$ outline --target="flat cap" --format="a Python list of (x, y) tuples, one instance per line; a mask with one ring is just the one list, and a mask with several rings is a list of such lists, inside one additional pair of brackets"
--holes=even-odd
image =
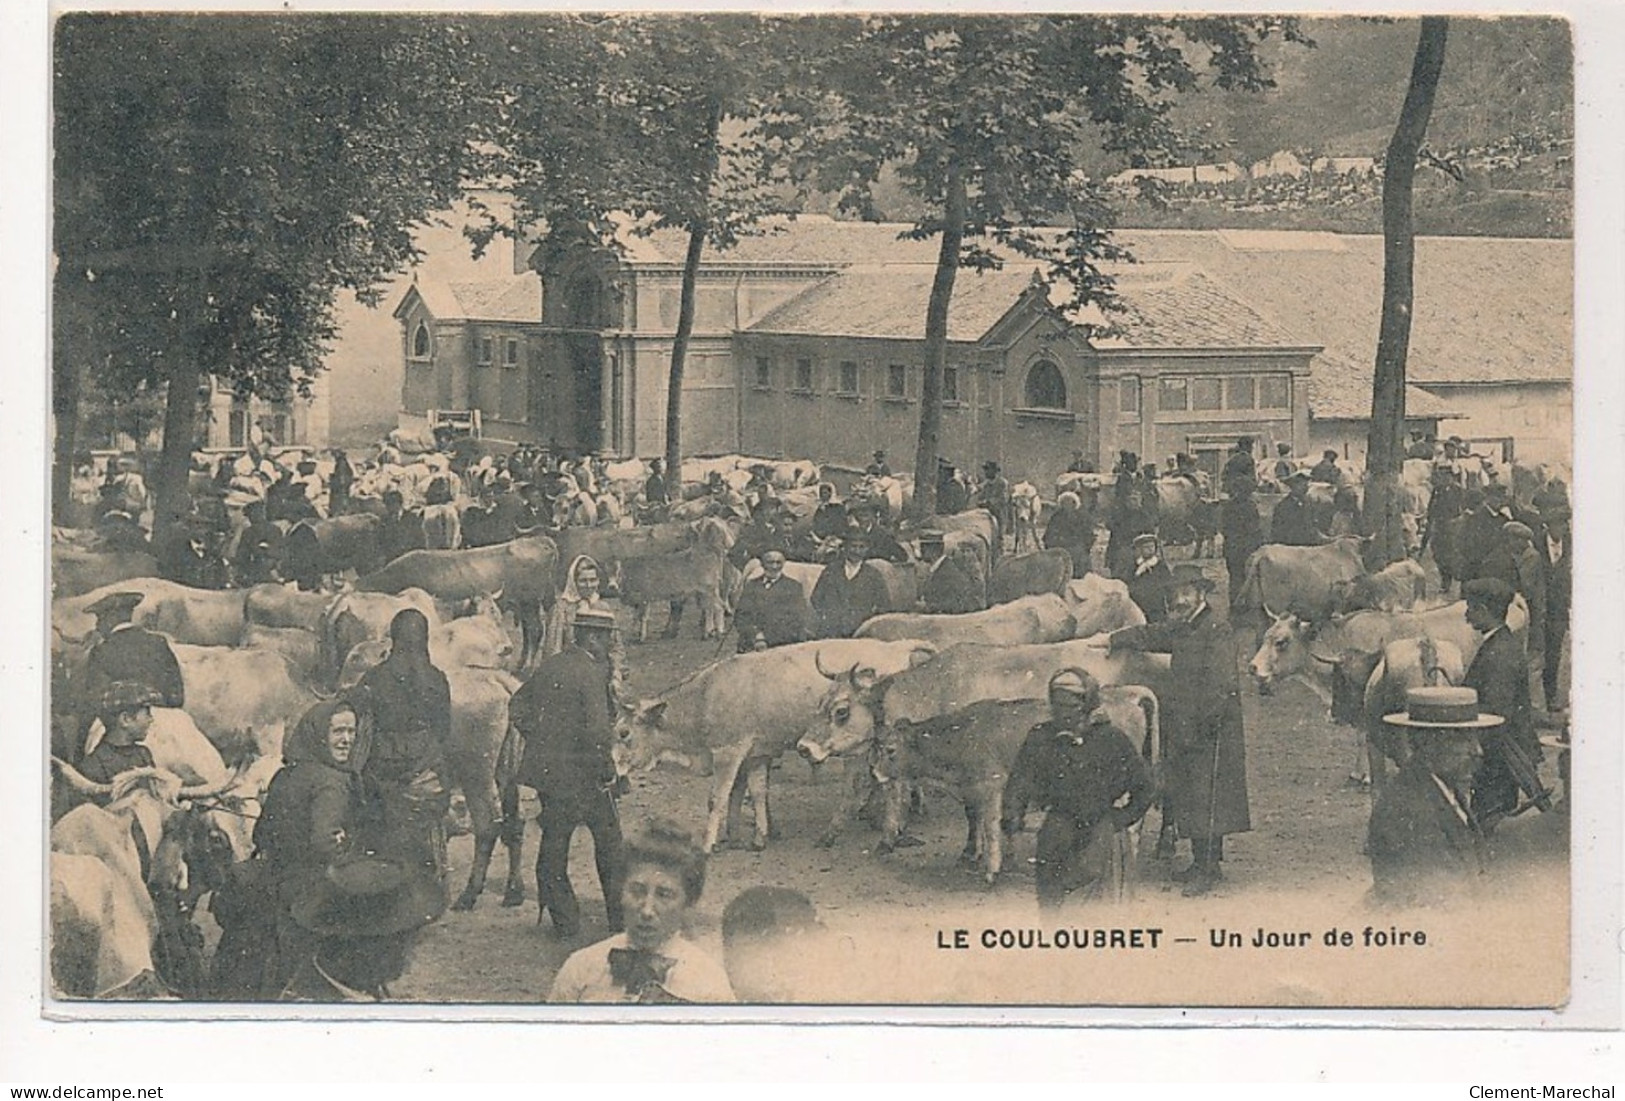
[(1504, 534), (1532, 541), (1533, 533), (1530, 527), (1518, 521), (1510, 521), (1502, 525), (1502, 530)]
[(137, 710), (142, 707), (154, 706), (163, 702), (163, 697), (155, 690), (146, 684), (135, 681), (116, 681), (103, 692), (100, 703), (100, 707), (103, 714), (113, 715)]
[(1209, 592), (1213, 590), (1214, 584), (1202, 571), (1200, 567), (1183, 563), (1172, 568), (1172, 581), (1177, 586), (1193, 586), (1204, 592)]
[(1513, 599), (1514, 593), (1512, 586), (1499, 577), (1485, 577), (1466, 582), (1462, 588), (1463, 598), (1470, 603), (1475, 603), (1504, 612)]
[(1059, 692), (1082, 698), (1098, 692), (1100, 688), (1098, 680), (1084, 669), (1069, 667), (1060, 670), (1051, 677), (1048, 683), (1048, 690), (1052, 693)]
[(85, 609), (94, 616), (113, 615), (129, 615), (144, 600), (144, 594), (136, 591), (120, 591), (108, 594)]

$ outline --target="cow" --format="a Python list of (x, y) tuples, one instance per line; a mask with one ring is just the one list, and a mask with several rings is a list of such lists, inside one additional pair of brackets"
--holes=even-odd
[(879, 559), (868, 559), (866, 563), (882, 577), (887, 593), (887, 609), (899, 612), (911, 612), (919, 606), (919, 570), (916, 562), (894, 563)]
[(1126, 627), (1143, 625), (1146, 621), (1143, 611), (1131, 598), (1126, 582), (1090, 573), (1068, 583), (1064, 596), (1075, 619), (1074, 638), (1084, 638)]
[[(988, 577), (985, 564), (989, 556), (987, 547), (980, 537), (969, 533), (954, 533), (951, 537), (956, 545), (928, 567), (922, 562), (918, 569), (927, 569), (921, 588), (920, 610), (930, 614), (961, 614), (985, 610), (988, 606)], [(892, 608), (897, 611), (913, 610), (905, 608)]]
[(617, 584), (623, 601), (635, 611), (639, 622), (638, 642), (647, 642), (650, 605), (658, 601), (671, 605), (666, 637), (675, 638), (679, 632), (682, 602), (693, 597), (701, 611), (701, 638), (719, 637), (725, 630), (723, 596), (725, 589), (724, 569), (727, 553), (734, 541), (732, 528), (713, 518), (697, 521), (697, 543), (680, 551), (658, 556), (632, 558), (621, 562)]
[(750, 846), (758, 851), (766, 847), (770, 829), (768, 810), (768, 766), (804, 734), (830, 684), (820, 669), (864, 667), (890, 673), (931, 658), (935, 648), (913, 641), (825, 640), (730, 656), (695, 673), (655, 698), (624, 705), (616, 725), (619, 755), (628, 768), (650, 767), (663, 753), (678, 753), (691, 758), (710, 758), (714, 774), (704, 845), (710, 852), (723, 837), (736, 837), (744, 790), (735, 784), (742, 774), (755, 805), (755, 832)]
[(284, 546), (282, 572), (284, 576), (298, 579), (301, 589), (317, 589), (324, 578), (330, 578), (352, 570), (359, 575), (372, 571), (383, 565), (377, 539), (380, 518), (363, 512), (324, 519), (299, 521), (288, 531)]
[(530, 534), (498, 545), (467, 550), (419, 550), (406, 553), (379, 570), (364, 576), (355, 585), (362, 592), (402, 593), (416, 587), (441, 600), (464, 601), (501, 593), (504, 606), (514, 608), (523, 633), (521, 664), (530, 664), (542, 646), (543, 608), (553, 605), (560, 550), (551, 537)]
[(1012, 646), (1063, 641), (1074, 637), (1075, 621), (1065, 599), (1053, 594), (1029, 596), (977, 612), (954, 615), (936, 615), (916, 613), (886, 613), (873, 617), (860, 626), (855, 637), (890, 641), (917, 639), (942, 647), (963, 643)]
[[(816, 720), (797, 742), (796, 749), (814, 765), (832, 756), (854, 757), (876, 742), (886, 725), (927, 722), (984, 700), (1046, 700), (1050, 677), (1065, 667), (1085, 668), (1100, 681), (1114, 700), (1130, 699), (1144, 708), (1144, 720), (1137, 725), (1133, 717), (1112, 712), (1128, 732), (1154, 733), (1156, 689), (1167, 680), (1167, 658), (1131, 652), (1112, 654), (1078, 640), (1068, 643), (1012, 647), (965, 645), (952, 647), (924, 666), (885, 677), (872, 667), (856, 667), (843, 674), (832, 674)], [(859, 772), (818, 843), (831, 846), (867, 795), (866, 775)], [(896, 844), (898, 823), (894, 795), (888, 795), (887, 843)]]
[(306, 684), (316, 684), (323, 673), (323, 660), (321, 637), (317, 632), (300, 627), (277, 627), (265, 626), (251, 622), (245, 626), (241, 642), (243, 648), (272, 651), (281, 655), (298, 680)]
[(97, 551), (68, 547), (53, 547), (51, 555), (51, 584), (55, 597), (73, 597), (129, 579), (155, 577), (157, 573), (157, 560), (152, 554), (141, 551)]
[(1333, 718), (1357, 726), (1363, 734), (1363, 760), (1357, 757), (1353, 777), (1366, 771), (1374, 790), (1379, 791), (1385, 786), (1387, 759), (1402, 766), (1410, 755), (1410, 744), (1405, 734), (1383, 722), (1384, 716), (1407, 710), (1407, 693), (1414, 688), (1460, 684), (1465, 677), (1466, 659), (1457, 644), (1424, 636), (1391, 641), (1382, 650), (1359, 695), (1359, 714), (1340, 715), (1334, 710)]
[[(877, 852), (892, 852), (903, 836), (905, 801), (903, 793), (922, 782), (946, 786), (964, 802), (968, 836), (960, 860), (966, 864), (978, 863), (985, 882), (992, 885), (1002, 869), (1003, 792), (1020, 748), (1033, 727), (1051, 718), (1047, 700), (981, 700), (961, 709), (921, 721), (902, 719), (880, 729), (870, 758), (870, 775), (887, 790), (886, 815)], [(1154, 765), (1160, 741), (1157, 698), (1149, 689), (1137, 686), (1114, 686), (1101, 689), (1101, 708), (1134, 744), (1150, 747)]]
[(240, 590), (215, 590), (199, 589), (154, 577), (141, 578), (106, 586), (77, 597), (54, 600), (52, 610), (53, 627), (67, 640), (85, 640), (94, 628), (96, 619), (86, 610), (103, 597), (115, 592), (130, 591), (143, 593), (143, 598), (133, 611), (132, 621), (135, 625), (166, 634), (175, 642), (203, 645), (228, 646), (238, 644), (244, 624), (244, 593)]
[(335, 598), (326, 594), (302, 592), (283, 584), (265, 583), (250, 587), (244, 593), (244, 615), (246, 623), (275, 628), (301, 628), (319, 636), (328, 607), (335, 602)]
[(555, 536), (559, 554), (559, 569), (554, 581), (555, 591), (562, 591), (567, 580), (563, 573), (578, 555), (586, 555), (598, 562), (606, 577), (612, 577), (621, 562), (629, 559), (665, 555), (686, 549), (696, 541), (697, 531), (693, 522), (666, 522), (630, 528), (606, 528), (574, 527), (562, 529)]
[(945, 536), (945, 552), (948, 548), (952, 534), (964, 532), (979, 535), (989, 550), (991, 560), (987, 563), (990, 573), (992, 561), (1002, 553), (1001, 534), (997, 520), (991, 512), (984, 508), (975, 508), (965, 512), (944, 516), (932, 516), (924, 525), (927, 529), (943, 532)]
[(186, 696), (186, 712), (228, 763), (256, 756), (279, 757), (286, 728), (319, 700), (316, 692), (300, 682), (284, 657), (271, 650), (177, 645), (173, 648), (181, 670)]
[(1404, 559), (1391, 564), (1372, 574), (1363, 574), (1351, 580), (1333, 583), (1334, 613), (1342, 614), (1365, 609), (1372, 609), (1390, 612), (1411, 610), (1426, 597), (1426, 578), (1422, 567), (1412, 559)]
[(1034, 551), (1040, 549), (1039, 534), (1039, 524), (1043, 511), (1043, 503), (1035, 486), (1025, 480), (1013, 486), (1011, 490), (1012, 521), (1014, 549), (1017, 554)]
[(1350, 581), (1366, 572), (1361, 555), (1363, 540), (1356, 536), (1343, 536), (1323, 545), (1306, 547), (1269, 544), (1254, 552), (1248, 560), (1242, 588), (1234, 604), (1238, 618), (1261, 612), (1273, 619), (1281, 612), (1290, 612), (1310, 618), (1325, 618), (1336, 606), (1334, 585), (1340, 581)]
[(1064, 595), (1072, 575), (1073, 565), (1071, 555), (1063, 549), (1051, 549), (1005, 556), (999, 559), (993, 569), (988, 588), (989, 601), (993, 604), (1004, 604), (1025, 596), (1049, 594)]
[(387, 638), (392, 620), (402, 610), (413, 608), (423, 613), (432, 628), (442, 622), (439, 608), (432, 595), (420, 588), (408, 588), (397, 594), (353, 591), (342, 594), (328, 606), (322, 622), (321, 637), (324, 673), (336, 683), (346, 657), (355, 646), (367, 641)]
[(230, 843), (199, 807), (182, 804), (212, 797), (225, 790), (236, 777), (215, 784), (188, 786), (172, 773), (154, 767), (129, 770), (106, 784), (91, 782), (57, 757), (51, 761), (67, 784), (83, 796), (108, 800), (106, 807), (87, 802), (68, 812), (51, 827), (52, 973), (56, 988), (69, 997), (104, 997), (154, 992), (157, 976), (183, 996), (203, 993), (202, 938), (190, 919), (198, 898), (220, 884), (231, 861)]
[[(1340, 683), (1363, 686), (1384, 646), (1398, 639), (1425, 636), (1455, 645), (1469, 663), (1483, 640), (1466, 622), (1464, 600), (1419, 611), (1391, 613), (1367, 610), (1319, 622), (1284, 612), (1270, 624), (1248, 666), (1262, 694), (1268, 694), (1277, 682), (1300, 673), (1308, 686), (1335, 709), (1342, 710), (1334, 695)], [(1519, 595), (1508, 610), (1507, 625), (1517, 635), (1525, 631), (1528, 624), (1528, 606)]]
[[(511, 805), (498, 772), (498, 761), (508, 730), (508, 703), (521, 682), (501, 665), (512, 657), (513, 649), (494, 604), (473, 616), (460, 618), (430, 631), (431, 660), (447, 677), (452, 707), (450, 743), (446, 746), (446, 786), (463, 792), (476, 845), (467, 883), (452, 908), (461, 911), (473, 909), (485, 888), (489, 866), (499, 835), (508, 850), (509, 862), (503, 906), (518, 906), (524, 901), (519, 863), (524, 824), (518, 812), (517, 789), (513, 789)], [(359, 645), (348, 657), (340, 687), (354, 686), (368, 670), (387, 657), (388, 642)]]

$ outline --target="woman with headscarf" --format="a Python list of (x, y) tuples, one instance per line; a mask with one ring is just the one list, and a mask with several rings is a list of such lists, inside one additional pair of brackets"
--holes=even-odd
[(305, 957), (314, 951), (314, 940), (291, 919), (291, 907), (334, 862), (361, 848), (356, 833), (361, 803), (360, 773), (368, 754), (369, 733), (360, 708), (346, 698), (318, 702), (303, 715), (283, 745), (283, 767), (270, 781), (254, 831), (253, 857), (233, 868), (227, 884), (215, 893), (210, 908), (224, 932), (214, 957), (211, 987), (219, 1000), (275, 1000)]
[[(544, 657), (556, 654), (572, 644), (575, 620), (580, 611), (588, 608), (614, 615), (613, 610), (601, 594), (602, 571), (595, 559), (582, 553), (572, 560), (566, 575), (566, 583), (552, 610), (547, 627)], [(617, 704), (625, 698), (626, 653), (621, 633), (618, 629), (612, 632), (610, 652), (610, 688)]]
[(1083, 578), (1090, 570), (1092, 548), (1096, 539), (1095, 518), (1092, 510), (1083, 510), (1080, 495), (1067, 490), (1058, 495), (1056, 509), (1051, 515), (1043, 536), (1043, 546), (1047, 549), (1065, 549), (1072, 558), (1072, 578)]
[(363, 676), (358, 689), (372, 721), (372, 741), (362, 773), (367, 783), (366, 825), (377, 833), (376, 849), (380, 854), (432, 865), (437, 875), (445, 874), (445, 839), (442, 821), (450, 796), (442, 780), (451, 732), (451, 702), (448, 678), (432, 663), (428, 649), (429, 623), (421, 611), (409, 608), (398, 612), (390, 624), (390, 656)]

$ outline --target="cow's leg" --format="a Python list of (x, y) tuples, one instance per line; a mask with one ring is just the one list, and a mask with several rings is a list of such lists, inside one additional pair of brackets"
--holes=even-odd
[[(669, 618), (664, 637), (668, 639), (676, 639), (679, 635), (684, 605), (686, 598), (679, 598), (669, 601)], [(703, 635), (703, 622), (702, 624), (702, 637)]]
[(748, 745), (717, 750), (713, 755), (713, 761), (716, 771), (708, 807), (708, 819), (704, 847), (707, 853), (715, 850), (723, 828), (723, 821), (733, 788), (750, 749)]
[(844, 781), (842, 794), (828, 826), (816, 843), (821, 847), (832, 847), (840, 832), (858, 816), (868, 798), (873, 786), (872, 774), (862, 761), (849, 759), (846, 763), (847, 769)]
[(881, 784), (885, 800), (885, 814), (882, 827), (882, 836), (876, 847), (877, 854), (887, 854), (895, 850), (901, 842), (907, 803), (906, 782), (895, 778)]
[[(454, 758), (449, 762), (452, 782), (464, 791), (475, 842), (474, 853), (467, 884), (452, 906), (453, 910), (464, 911), (473, 909), (486, 886), (489, 865), (498, 839), (499, 825), (499, 796), (493, 779), (487, 778), (482, 782), (469, 777)], [(494, 762), (482, 758), (479, 762), (482, 773), (494, 768)]]
[(744, 798), (749, 787), (750, 775), (755, 763), (747, 757), (729, 790), (727, 817), (725, 823), (723, 837), (730, 843), (739, 838), (739, 820), (741, 816)]
[(1002, 787), (995, 782), (972, 794), (977, 807), (984, 862), (984, 880), (989, 885), (993, 885), (1002, 869), (1002, 832), (1000, 826), (1002, 815)]
[(981, 852), (981, 825), (976, 804), (973, 799), (967, 798), (964, 803), (964, 813), (967, 825), (967, 837), (959, 859), (961, 864), (967, 867), (974, 867)]
[(647, 642), (650, 607), (645, 603), (638, 606), (638, 619), (639, 623), (638, 636), (638, 642), (642, 644)]

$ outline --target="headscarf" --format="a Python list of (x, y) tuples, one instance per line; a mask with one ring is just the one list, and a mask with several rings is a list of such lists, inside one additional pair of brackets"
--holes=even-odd
[(570, 563), (566, 576), (566, 581), (559, 600), (573, 604), (581, 603), (585, 598), (577, 586), (577, 574), (583, 563), (591, 565), (599, 573), (599, 597), (601, 598), (604, 578), (602, 569), (594, 558), (585, 554), (578, 554)]
[[(359, 774), (364, 764), (370, 744), (370, 726), (364, 709), (350, 699), (342, 696), (330, 700), (320, 701), (308, 709), (285, 740), (282, 751), (283, 763), (289, 766), (307, 762), (317, 763), (352, 774)], [(333, 761), (326, 741), (332, 715), (347, 709), (357, 715), (357, 730), (354, 744), (348, 762), (342, 766)]]

